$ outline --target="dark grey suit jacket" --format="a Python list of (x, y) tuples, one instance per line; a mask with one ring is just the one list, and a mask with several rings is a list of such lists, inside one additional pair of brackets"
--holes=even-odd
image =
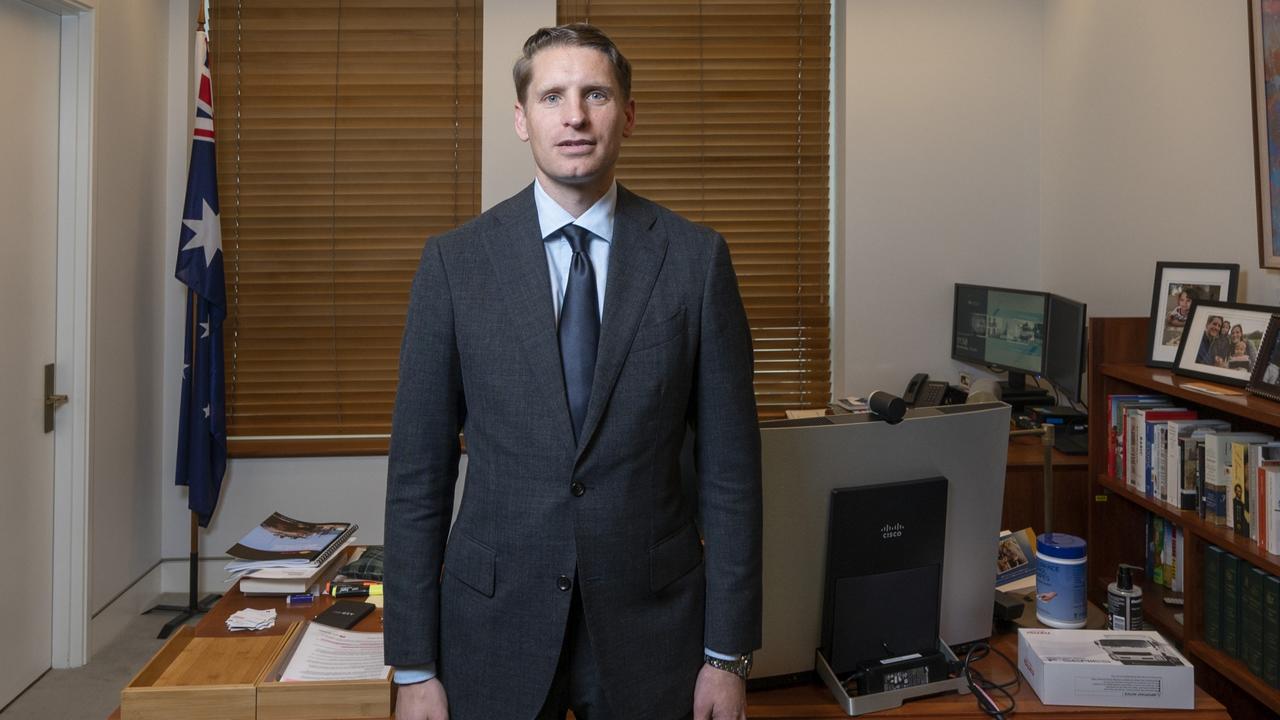
[[(619, 187), (596, 369), (582, 438), (575, 444), (562, 374), (547, 262), (531, 186), (475, 220), (427, 243), (413, 287), (403, 342), (389, 462), (386, 514), (386, 662), (399, 667), (437, 662), (454, 720), (534, 717), (547, 695), (561, 647), (572, 592), (562, 590), (561, 576), (578, 579), (589, 634), (613, 717), (667, 719), (688, 713), (704, 646), (724, 652), (748, 652), (761, 640), (761, 509), (759, 437), (752, 383), (752, 346), (737, 284), (723, 237)], [(682, 484), (678, 457), (689, 426), (696, 428), (694, 455), (699, 479), (696, 497)], [(461, 507), (450, 535), (450, 520), (458, 468), (458, 431), (464, 428), (469, 462)]]

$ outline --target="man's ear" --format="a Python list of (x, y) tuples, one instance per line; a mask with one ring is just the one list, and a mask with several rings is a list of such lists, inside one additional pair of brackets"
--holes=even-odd
[(519, 101), (514, 104), (514, 126), (516, 134), (523, 142), (528, 142), (529, 138), (529, 134), (527, 128), (527, 121), (523, 107)]
[(634, 129), (636, 118), (636, 104), (634, 98), (628, 98), (624, 110), (624, 114), (626, 119), (622, 131), (622, 136), (625, 138), (630, 137)]

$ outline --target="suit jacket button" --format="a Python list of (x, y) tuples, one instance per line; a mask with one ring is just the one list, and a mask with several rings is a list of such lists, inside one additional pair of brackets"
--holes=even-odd
[(582, 483), (574, 481), (576, 482), (571, 483), (570, 490), (573, 496), (577, 497), (581, 497), (585, 492), (586, 488)]
[(557, 580), (557, 586), (560, 591), (569, 591), (572, 586), (572, 582), (569, 577), (562, 575)]

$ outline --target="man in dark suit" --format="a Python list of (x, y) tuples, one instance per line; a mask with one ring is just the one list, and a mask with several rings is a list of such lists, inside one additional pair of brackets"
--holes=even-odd
[[(515, 132), (532, 147), (536, 182), (477, 219), (428, 242), (414, 281), (402, 349), (388, 473), (386, 529), (386, 661), (397, 669), (399, 719), (563, 718), (569, 708), (581, 720), (745, 718), (745, 677), (761, 636), (761, 510), (759, 445), (749, 332), (726, 244), (720, 236), (618, 186), (613, 174), (621, 145), (636, 123), (629, 65), (609, 39), (591, 25), (541, 29), (529, 38), (516, 68)], [(462, 504), (450, 533), (461, 429), (465, 432), (468, 463)], [(681, 476), (679, 455), (691, 427), (697, 488)]]

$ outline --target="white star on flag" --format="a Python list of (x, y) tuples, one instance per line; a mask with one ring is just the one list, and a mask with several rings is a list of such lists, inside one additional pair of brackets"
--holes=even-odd
[(203, 411), (205, 418), (209, 418), (210, 414), (210, 405), (206, 405), (203, 409)]
[(210, 324), (209, 322), (202, 322), (198, 325), (203, 329), (203, 333), (200, 337), (201, 339), (209, 337), (210, 332), (209, 328)]
[(207, 200), (202, 200), (203, 209), (199, 219), (183, 219), (183, 224), (195, 233), (181, 249), (182, 252), (203, 248), (206, 266), (211, 266), (213, 257), (221, 250), (220, 227), (218, 216), (212, 209)]

